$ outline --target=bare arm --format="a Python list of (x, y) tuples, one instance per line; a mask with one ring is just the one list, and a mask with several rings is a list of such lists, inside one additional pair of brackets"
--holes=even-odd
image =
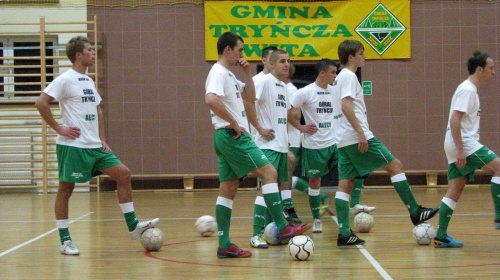
[(353, 99), (350, 97), (344, 97), (346, 98), (342, 98), (342, 112), (358, 135), (358, 150), (362, 153), (366, 152), (368, 149), (368, 143), (365, 135), (363, 130), (360, 125), (358, 120), (354, 112), (352, 104), (353, 104)]
[(106, 152), (110, 152), (111, 150), (111, 149), (107, 143), (106, 141), (104, 125), (104, 119), (102, 110), (99, 104), (97, 107), (98, 118), (99, 132), (99, 136), (101, 140), (101, 143), (103, 147), (103, 151)]
[(41, 94), (35, 103), (35, 106), (38, 110), (41, 116), (46, 123), (60, 135), (74, 139), (78, 138), (80, 135), (80, 128), (76, 127), (65, 127), (58, 124), (54, 118), (50, 107), (50, 103), (55, 99), (43, 92)]
[(463, 112), (454, 110), (450, 119), (450, 127), (452, 136), (456, 147), (457, 153), (457, 160), (456, 162), (459, 168), (464, 168), (467, 162), (465, 154), (464, 155), (463, 144), (461, 134), (461, 120), (465, 113)]
[(242, 59), (240, 59), (238, 63), (238, 64), (243, 70), (245, 74), (245, 87), (242, 93), (242, 97), (244, 101), (251, 102), (255, 102), (256, 98), (255, 89), (254, 83), (252, 78), (250, 69), (250, 65), (246, 60)]
[(219, 98), (215, 93), (209, 93), (205, 95), (205, 101), (208, 106), (212, 111), (216, 115), (229, 123), (229, 128), (231, 128), (235, 130), (237, 134), (237, 135), (233, 138), (238, 139), (244, 131), (244, 128), (239, 126), (237, 122), (225, 107)]
[(318, 129), (317, 128), (315, 124), (313, 124), (301, 125), (299, 121), (300, 119), (300, 109), (298, 108), (293, 108), (292, 106), (292, 109), (288, 110), (288, 114), (287, 119), (288, 117), (288, 123), (298, 130), (303, 133), (312, 134), (316, 133)]

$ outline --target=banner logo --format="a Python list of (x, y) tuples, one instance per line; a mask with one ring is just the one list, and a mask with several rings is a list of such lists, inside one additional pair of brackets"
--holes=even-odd
[(381, 55), (402, 35), (406, 28), (388, 9), (381, 4), (379, 4), (355, 29), (356, 32), (380, 55)]

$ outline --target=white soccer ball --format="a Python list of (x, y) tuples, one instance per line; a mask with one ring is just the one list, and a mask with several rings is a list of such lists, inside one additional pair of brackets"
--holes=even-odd
[(271, 245), (279, 245), (280, 243), (278, 239), (279, 233), (279, 231), (275, 222), (273, 222), (269, 224), (265, 227), (264, 234), (263, 236), (267, 243)]
[(418, 245), (426, 245), (430, 244), (435, 237), (436, 235), (436, 231), (434, 227), (429, 223), (423, 223), (414, 227), (412, 232), (413, 234), (414, 239)]
[(367, 213), (362, 212), (357, 214), (354, 218), (354, 226), (355, 230), (361, 233), (368, 233), (373, 228), (374, 224), (374, 220), (373, 216)]
[(293, 237), (288, 244), (288, 248), (290, 256), (294, 259), (303, 261), (308, 259), (313, 254), (314, 250), (314, 244), (312, 240), (309, 236), (303, 235)]
[(205, 237), (211, 236), (211, 235), (217, 231), (217, 223), (214, 217), (207, 215), (198, 218), (195, 223), (198, 233)]
[(163, 245), (164, 239), (164, 235), (162, 231), (160, 229), (156, 228), (149, 228), (143, 232), (140, 238), (140, 241), (145, 250), (152, 251), (158, 251)]

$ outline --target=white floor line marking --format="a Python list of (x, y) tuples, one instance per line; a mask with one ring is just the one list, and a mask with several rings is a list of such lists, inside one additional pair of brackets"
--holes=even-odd
[[(365, 257), (379, 273), (384, 279), (389, 280), (393, 280), (393, 279), (382, 267), (373, 257), (362, 245), (356, 245), (356, 246)], [(330, 217), (338, 224), (338, 220), (336, 216), (332, 216), (332, 214)]]
[[(34, 238), (16, 246), (12, 248), (1, 253), (0, 252), (0, 257), (4, 257), (3, 256), (8, 254), (33, 242), (53, 232), (58, 230), (57, 226), (56, 228), (53, 229)], [(77, 218), (69, 222), (69, 224), (71, 224), (75, 222), (92, 214), (94, 212), (88, 212), (88, 213)]]

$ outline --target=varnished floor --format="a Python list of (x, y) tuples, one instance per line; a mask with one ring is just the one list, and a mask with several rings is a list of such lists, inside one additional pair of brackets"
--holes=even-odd
[[(240, 191), (234, 203), (231, 233), (231, 241), (255, 254), (249, 259), (216, 259), (217, 236), (204, 238), (198, 235), (194, 226), (195, 219), (202, 215), (214, 215), (217, 192), (134, 192), (135, 209), (140, 218), (162, 218), (158, 227), (166, 234), (165, 244), (159, 252), (145, 253), (138, 240), (130, 240), (116, 197), (116, 193), (74, 193), (70, 205), (71, 233), (73, 240), (81, 252), (81, 256), (66, 256), (59, 253), (59, 238), (55, 226), (53, 207), (55, 194), (50, 194), (46, 200), (42, 195), (30, 193), (0, 193), (0, 279), (282, 279), (500, 279), (500, 231), (493, 228), (493, 207), (488, 187), (467, 187), (460, 201), (448, 232), (456, 239), (465, 242), (465, 247), (458, 249), (436, 249), (430, 246), (419, 246), (414, 243), (411, 232), (413, 227), (406, 210), (393, 189), (378, 189), (364, 191), (362, 199), (366, 204), (376, 206), (377, 210), (373, 213), (376, 223), (372, 232), (358, 235), (367, 241), (363, 246), (344, 248), (336, 247), (337, 226), (332, 217), (326, 214), (322, 217), (324, 231), (320, 234), (306, 233), (315, 241), (316, 251), (310, 260), (304, 262), (294, 261), (287, 255), (287, 246), (275, 246), (268, 249), (251, 249), (249, 243), (251, 232), (253, 204), (256, 192)], [(413, 188), (419, 203), (431, 207), (438, 206), (445, 192), (445, 188)], [(293, 192), (295, 204), (301, 218), (306, 222), (311, 222), (307, 196), (301, 193)], [(326, 192), (333, 197), (335, 190), (326, 188)], [(430, 221), (437, 228), (438, 217)], [(333, 200), (330, 208), (334, 211)]]

